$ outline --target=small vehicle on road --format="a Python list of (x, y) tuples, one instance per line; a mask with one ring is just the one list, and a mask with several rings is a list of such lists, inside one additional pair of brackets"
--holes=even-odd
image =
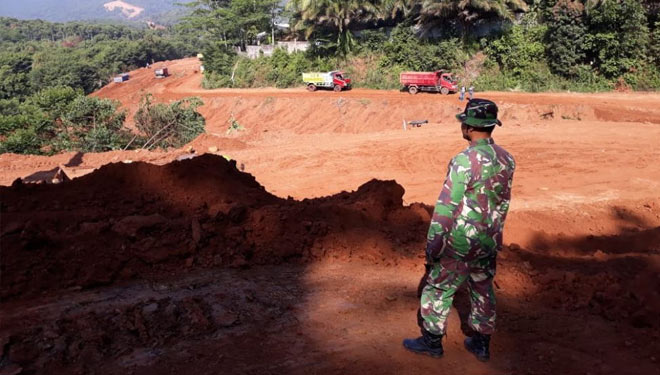
[(155, 73), (155, 77), (159, 79), (168, 77), (169, 76), (169, 72), (167, 67), (163, 67), (163, 68), (155, 70), (154, 73)]
[(441, 70), (431, 72), (402, 72), (400, 75), (400, 82), (409, 93), (414, 95), (420, 91), (435, 92), (439, 92), (445, 95), (450, 93), (454, 93), (458, 91), (458, 83), (452, 78), (452, 74)]
[(303, 73), (302, 76), (303, 81), (307, 86), (307, 91), (313, 92), (320, 88), (332, 89), (336, 92), (349, 89), (351, 88), (351, 79), (346, 77), (342, 71), (331, 71), (329, 72), (319, 72)]

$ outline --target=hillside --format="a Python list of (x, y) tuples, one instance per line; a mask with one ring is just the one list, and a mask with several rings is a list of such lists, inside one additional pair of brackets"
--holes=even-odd
[(0, 16), (14, 17), (20, 19), (41, 19), (56, 22), (63, 22), (81, 20), (114, 20), (141, 21), (150, 20), (160, 22), (170, 22), (183, 13), (182, 7), (176, 6), (177, 0), (137, 0), (123, 1), (101, 0), (25, 0), (21, 1), (10, 0), (0, 2)]

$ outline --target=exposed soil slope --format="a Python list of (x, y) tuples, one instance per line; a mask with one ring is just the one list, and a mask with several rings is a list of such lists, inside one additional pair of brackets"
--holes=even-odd
[(120, 10), (122, 14), (126, 17), (130, 19), (134, 18), (140, 15), (145, 9), (134, 5), (132, 5), (123, 1), (110, 1), (102, 5), (107, 11), (112, 12), (116, 10)]
[[(623, 203), (611, 213), (608, 205), (580, 206), (581, 214), (562, 212), (519, 212), (509, 231), (514, 236), (533, 235), (524, 247), (510, 243), (500, 255), (497, 283), (500, 297), (500, 329), (493, 350), (495, 359), (488, 367), (468, 358), (460, 348), (461, 322), (467, 312), (466, 296), (459, 296), (447, 346), (454, 359), (445, 362), (423, 361), (397, 346), (403, 335), (414, 335), (415, 283), (419, 275), (430, 206), (402, 206), (403, 188), (394, 182), (371, 181), (354, 192), (301, 201), (277, 198), (223, 157), (207, 155), (162, 166), (141, 163), (108, 165), (89, 175), (57, 185), (21, 185), (0, 189), (2, 200), (2, 321), (0, 328), (3, 367), (27, 373), (123, 373), (129, 368), (140, 374), (194, 371), (198, 373), (302, 373), (310, 367), (321, 373), (368, 372), (375, 368), (384, 373), (422, 372), (441, 365), (448, 371), (582, 374), (595, 366), (600, 372), (656, 373), (657, 340), (660, 278), (660, 199), (649, 200), (635, 213), (636, 202)], [(607, 235), (580, 235), (582, 228), (612, 223), (602, 230)], [(593, 333), (582, 330), (585, 325), (599, 334), (600, 343), (594, 346)], [(259, 363), (248, 360), (254, 352), (259, 354)]]

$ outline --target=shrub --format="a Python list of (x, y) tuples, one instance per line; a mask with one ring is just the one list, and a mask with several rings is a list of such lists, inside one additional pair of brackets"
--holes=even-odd
[(386, 66), (382, 61), (384, 56), (376, 54), (370, 54), (351, 58), (346, 63), (346, 72), (348, 76), (352, 78), (354, 87), (363, 87), (375, 89), (394, 89), (400, 87), (399, 80), (399, 76), (400, 72), (406, 70), (400, 66)]
[(201, 99), (194, 97), (181, 99), (170, 104), (153, 104), (151, 95), (150, 94), (143, 97), (135, 117), (136, 126), (144, 134), (146, 141), (143, 145), (143, 148), (148, 148), (159, 147), (163, 148), (172, 147), (180, 147), (196, 138), (199, 134), (204, 133), (205, 119), (197, 110), (203, 103)]
[(230, 86), (232, 71), (237, 58), (236, 53), (224, 44), (222, 43), (214, 43), (204, 49), (204, 58), (202, 59), (205, 70), (205, 78), (204, 86), (208, 88), (223, 87)]
[(7, 152), (23, 154), (39, 154), (41, 151), (41, 141), (34, 128), (29, 128), (25, 129), (19, 129), (15, 131), (10, 135), (4, 141), (0, 142), (0, 153), (7, 153)]
[(301, 82), (301, 75), (303, 72), (311, 70), (313, 67), (311, 61), (306, 59), (304, 53), (297, 52), (299, 53), (288, 54), (285, 50), (277, 48), (272, 55), (267, 61), (271, 68), (268, 72), (266, 78), (268, 82), (274, 83), (274, 86), (279, 88), (295, 86)]
[(130, 133), (123, 125), (126, 115), (124, 111), (118, 111), (119, 102), (111, 100), (84, 96), (83, 92), (69, 87), (51, 87), (34, 94), (21, 103), (17, 100), (0, 102), (3, 113), (0, 117), (0, 134), (6, 138), (0, 143), (0, 151), (30, 154), (39, 154), (73, 150), (87, 152), (96, 152), (117, 149), (127, 145)]
[(519, 76), (528, 71), (530, 67), (542, 61), (545, 53), (543, 38), (547, 29), (542, 26), (532, 26), (528, 27), (516, 25), (503, 34), (500, 38), (494, 40), (487, 45), (485, 49), (486, 53), (493, 61), (497, 62), (502, 70), (511, 72), (515, 75)]
[(635, 90), (651, 91), (660, 89), (660, 69), (653, 65), (647, 64), (632, 72), (625, 73), (622, 77), (625, 82)]
[(639, 0), (621, 0), (617, 1), (603, 1), (588, 11), (589, 32), (587, 40), (589, 44), (589, 57), (602, 74), (609, 78), (615, 78), (634, 69), (639, 68), (645, 60), (649, 41), (649, 34), (646, 15), (643, 7)]
[(509, 90), (533, 92), (550, 91), (567, 91), (589, 92), (610, 90), (614, 87), (612, 82), (597, 74), (587, 65), (580, 66), (576, 70), (576, 78), (572, 79), (567, 79), (552, 73), (548, 65), (544, 62), (540, 61), (527, 66), (525, 70), (518, 70), (517, 72), (500, 70), (498, 65), (491, 65), (482, 72), (473, 85), (479, 90), (491, 90), (498, 91)]

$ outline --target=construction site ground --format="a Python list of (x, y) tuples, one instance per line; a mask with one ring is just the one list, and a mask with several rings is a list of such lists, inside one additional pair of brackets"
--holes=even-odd
[[(207, 120), (206, 133), (181, 149), (72, 153), (44, 156), (0, 154), (0, 374), (423, 374), (660, 374), (660, 147), (660, 93), (559, 93), (477, 92), (498, 104), (504, 126), (495, 130), (494, 139), (516, 157), (513, 197), (497, 268), (497, 333), (492, 337), (491, 362), (481, 364), (463, 349), (469, 303), (464, 289), (456, 298), (442, 360), (411, 354), (400, 345), (403, 338), (416, 336), (417, 285), (423, 271), (425, 237), (433, 204), (443, 183), (449, 158), (467, 147), (454, 116), (464, 106), (455, 95), (424, 94), (356, 89), (340, 93), (297, 89), (203, 90), (197, 58), (154, 64), (153, 69), (167, 66), (172, 76), (156, 80), (152, 68), (133, 71), (128, 82), (110, 84), (92, 95), (119, 100), (129, 113), (128, 127), (143, 95), (150, 93), (161, 103), (197, 95), (206, 103), (200, 110)], [(29, 183), (50, 180), (59, 168), (72, 180), (57, 184)], [(245, 129), (227, 133), (232, 117)], [(429, 120), (420, 127), (404, 127), (404, 121)]]

